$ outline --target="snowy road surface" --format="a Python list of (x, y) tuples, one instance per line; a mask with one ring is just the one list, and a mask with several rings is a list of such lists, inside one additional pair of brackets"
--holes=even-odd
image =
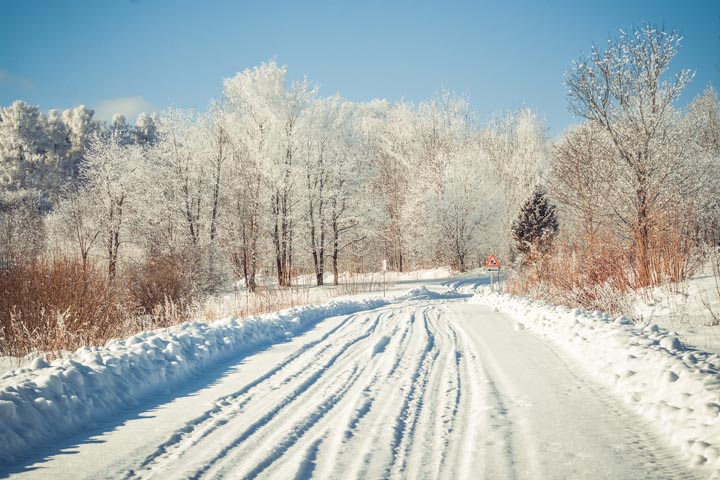
[(4, 472), (14, 478), (433, 478), (489, 479), (590, 478), (626, 479), (694, 478), (681, 459), (614, 397), (570, 367), (562, 357), (531, 333), (514, 330), (512, 322), (485, 306), (466, 303), (466, 299), (413, 299), (348, 316), (331, 317), (301, 336), (209, 371), (207, 377), (169, 392), (145, 406), (55, 447), (55, 451)]

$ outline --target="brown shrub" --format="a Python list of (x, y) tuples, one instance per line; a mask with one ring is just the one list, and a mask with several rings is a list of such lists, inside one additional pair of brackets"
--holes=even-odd
[(21, 356), (34, 351), (54, 353), (87, 345), (103, 344), (109, 339), (122, 333), (130, 312), (125, 296), (116, 286), (108, 282), (104, 270), (91, 263), (84, 264), (76, 259), (54, 258), (16, 264), (0, 269), (0, 353), (6, 355)]
[(619, 313), (626, 309), (623, 296), (631, 290), (634, 266), (632, 245), (622, 243), (616, 238), (603, 237), (589, 244), (579, 241), (558, 242), (550, 252), (545, 255), (537, 257), (514, 275), (508, 282), (509, 293), (526, 295), (546, 301), (594, 310), (599, 309), (614, 313)]
[(183, 261), (180, 257), (169, 255), (159, 255), (151, 257), (144, 263), (128, 269), (123, 279), (132, 302), (137, 308), (139, 314), (150, 316), (153, 326), (162, 327), (182, 322), (186, 319), (188, 310), (193, 300), (193, 291), (190, 273), (186, 271)]

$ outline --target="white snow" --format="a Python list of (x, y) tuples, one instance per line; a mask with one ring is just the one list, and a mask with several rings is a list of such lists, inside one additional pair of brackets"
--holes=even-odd
[(194, 322), (154, 332), (144, 332), (123, 340), (115, 340), (100, 348), (81, 348), (73, 354), (49, 364), (39, 357), (29, 367), (11, 371), (0, 377), (0, 463), (11, 463), (19, 454), (24, 454), (59, 437), (87, 427), (97, 420), (129, 406), (136, 405), (150, 394), (171, 387), (192, 375), (202, 372), (203, 368), (231, 355), (237, 355), (254, 347), (280, 341), (293, 334), (304, 331), (318, 321), (334, 315), (344, 315), (386, 304), (384, 299), (372, 299), (357, 301), (338, 301), (323, 305), (291, 308), (278, 313), (241, 319), (230, 318), (212, 323)]
[(703, 272), (679, 284), (670, 284), (640, 293), (635, 302), (634, 314), (643, 323), (655, 323), (664, 328), (678, 332), (683, 342), (705, 351), (720, 354), (720, 325), (716, 324), (720, 321), (720, 288), (710, 266), (706, 266)]
[(569, 356), (572, 362), (580, 366), (594, 378), (606, 386), (658, 429), (668, 441), (677, 447), (691, 464), (700, 465), (717, 475), (720, 471), (720, 362), (720, 356), (688, 348), (681, 341), (677, 334), (654, 325), (635, 324), (624, 316), (614, 318), (606, 313), (584, 311), (486, 291), (477, 294), (471, 301), (496, 308), (532, 332), (549, 340)]
[[(294, 308), (277, 314), (207, 323), (195, 322), (110, 342), (103, 348), (84, 348), (50, 364), (40, 359), (0, 377), (0, 460), (19, 478), (56, 478), (60, 472), (81, 477), (133, 478), (184, 477), (334, 478), (338, 477), (447, 478), (687, 478), (719, 472), (720, 357), (687, 348), (681, 337), (655, 325), (638, 326), (626, 317), (559, 307), (490, 292), (485, 278), (444, 282), (430, 280), (392, 287), (390, 299), (365, 299)], [(187, 381), (230, 359), (233, 367), (219, 377), (210, 376), (200, 388), (181, 394)], [(161, 403), (147, 401), (158, 392), (168, 397)], [(66, 455), (70, 434), (75, 434), (73, 454)], [(113, 426), (93, 427), (111, 418)], [(633, 410), (658, 428), (655, 432)], [(143, 414), (125, 413), (129, 405)], [(86, 434), (96, 427), (101, 433)]]

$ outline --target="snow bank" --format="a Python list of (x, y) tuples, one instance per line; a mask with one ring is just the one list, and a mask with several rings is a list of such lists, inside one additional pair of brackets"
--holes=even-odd
[(0, 377), (0, 464), (8, 464), (61, 436), (76, 432), (100, 419), (129, 406), (136, 405), (150, 394), (168, 389), (216, 362), (254, 347), (279, 341), (309, 328), (324, 318), (376, 308), (389, 303), (381, 298), (358, 301), (336, 301), (324, 305), (296, 307), (272, 314), (241, 319), (231, 318), (211, 323), (193, 322), (154, 332), (144, 332), (123, 340), (113, 340), (103, 347), (83, 347), (67, 357), (49, 364), (39, 357), (29, 367), (11, 371)]
[(637, 326), (625, 316), (614, 318), (605, 313), (550, 305), (517, 297), (488, 292), (474, 295), (470, 301), (490, 306), (507, 315), (517, 323), (518, 329), (527, 329), (546, 337), (564, 350), (580, 365), (658, 428), (672, 444), (678, 447), (693, 466), (704, 466), (720, 476), (720, 356), (686, 348), (675, 333), (660, 328), (656, 325)]

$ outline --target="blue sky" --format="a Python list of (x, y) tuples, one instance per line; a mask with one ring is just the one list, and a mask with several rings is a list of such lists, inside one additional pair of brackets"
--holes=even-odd
[(144, 0), (0, 0), (0, 106), (20, 98), (45, 110), (85, 104), (106, 116), (115, 109), (132, 114), (141, 109), (160, 110), (171, 105), (203, 109), (221, 93), (222, 79), (272, 58), (288, 67), (291, 79), (305, 76), (321, 85), (321, 95), (339, 94), (353, 101), (376, 99), (423, 101), (442, 88), (469, 96), (473, 109), (484, 115), (529, 106), (545, 119), (553, 136), (576, 120), (568, 113), (563, 78), (572, 61), (589, 50), (593, 42), (603, 45), (609, 35), (645, 21), (679, 29), (686, 38), (673, 66), (695, 69), (698, 73), (682, 99), (689, 100), (710, 85), (720, 90), (720, 0), (680, 0), (585, 2), (579, 0), (450, 2), (370, 0), (351, 2), (316, 1)]

